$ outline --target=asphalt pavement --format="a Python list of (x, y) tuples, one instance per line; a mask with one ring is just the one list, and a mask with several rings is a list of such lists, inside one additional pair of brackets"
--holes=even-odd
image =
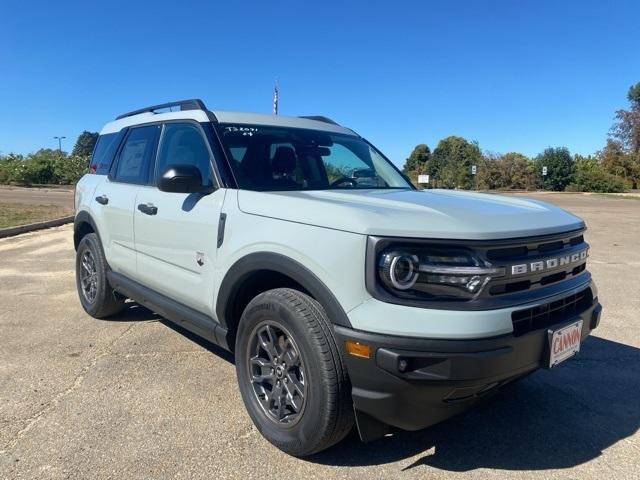
[(580, 355), (554, 370), (536, 372), (470, 412), (418, 433), (401, 432), (369, 444), (361, 444), (354, 433), (338, 446), (303, 461), (281, 453), (262, 438), (246, 414), (237, 387), (232, 357), (218, 348), (180, 330), (149, 311), (133, 304), (118, 318), (100, 321), (88, 317), (79, 305), (75, 289), (71, 225), (0, 240), (0, 479), (29, 478), (37, 479), (310, 478), (508, 478), (640, 479), (640, 229), (640, 201), (599, 196), (542, 194), (537, 197), (565, 207), (583, 217), (590, 227), (586, 237), (591, 246), (590, 268), (597, 282), (604, 311), (601, 325), (583, 345)]

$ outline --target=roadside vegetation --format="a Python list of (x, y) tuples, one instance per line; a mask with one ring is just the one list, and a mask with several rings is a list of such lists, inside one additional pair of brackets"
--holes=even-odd
[[(494, 190), (528, 190), (543, 189), (557, 191), (623, 192), (629, 189), (637, 189), (640, 182), (640, 81), (629, 89), (627, 97), (630, 104), (628, 109), (618, 110), (606, 144), (600, 151), (588, 156), (572, 155), (566, 147), (550, 147), (532, 158), (516, 152), (501, 153), (483, 152), (478, 143), (458, 136), (450, 136), (441, 140), (433, 151), (425, 144), (418, 144), (404, 163), (403, 172), (416, 184), (420, 174), (429, 174), (429, 184), (420, 186), (427, 188), (448, 188)], [(25, 156), (16, 154), (0, 155), (0, 184), (31, 185), (52, 184), (73, 185), (87, 170), (98, 133), (85, 131), (79, 137), (71, 153), (52, 149), (41, 149)], [(476, 174), (472, 175), (472, 166), (476, 166)], [(546, 167), (547, 175), (542, 175), (542, 168)]]
[(0, 228), (5, 228), (33, 223), (60, 218), (67, 216), (72, 215), (72, 211), (62, 206), (50, 205), (38, 205), (19, 203), (2, 203), (0, 210)]
[[(629, 110), (622, 109), (615, 113), (615, 122), (610, 131), (606, 145), (599, 151), (590, 156), (572, 155), (566, 147), (549, 147), (534, 158), (515, 152), (502, 153), (482, 152), (478, 143), (456, 136), (450, 136), (441, 140), (433, 151), (425, 144), (418, 144), (407, 159), (403, 169), (404, 173), (417, 185), (418, 175), (429, 174), (429, 184), (420, 186), (427, 188), (451, 188), (493, 190), (525, 190), (544, 189), (556, 191), (623, 192), (628, 189), (637, 189), (640, 182), (640, 82), (629, 89), (627, 98), (630, 103)], [(476, 175), (472, 174), (472, 166), (476, 166)], [(541, 173), (546, 166), (546, 176)]]
[(49, 149), (41, 149), (34, 153), (26, 155), (11, 154), (0, 156), (0, 184), (27, 185), (25, 186), (48, 184), (70, 185), (75, 184), (87, 170), (89, 162), (98, 134), (94, 132), (84, 131), (79, 137), (71, 153), (59, 150)]

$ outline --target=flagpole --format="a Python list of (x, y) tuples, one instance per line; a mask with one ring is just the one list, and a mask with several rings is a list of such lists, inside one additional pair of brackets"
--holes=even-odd
[(279, 92), (277, 79), (274, 84), (273, 106), (273, 113), (274, 115), (278, 115), (278, 96)]

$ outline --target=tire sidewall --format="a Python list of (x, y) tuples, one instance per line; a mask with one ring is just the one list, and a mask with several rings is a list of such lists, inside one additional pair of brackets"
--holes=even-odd
[[(95, 234), (87, 234), (79, 243), (76, 255), (76, 284), (80, 301), (83, 308), (86, 312), (93, 316), (98, 315), (108, 293), (108, 283), (106, 277), (106, 271), (104, 259), (99, 241)], [(97, 290), (94, 302), (88, 302), (83, 295), (80, 276), (82, 257), (87, 250), (92, 253), (97, 274)]]
[[(249, 414), (259, 431), (271, 442), (278, 447), (292, 454), (305, 454), (304, 450), (319, 441), (329, 422), (326, 405), (329, 400), (324, 387), (324, 378), (320, 370), (321, 360), (319, 353), (320, 346), (316, 344), (308, 333), (305, 323), (290, 306), (277, 297), (260, 295), (249, 304), (242, 317), (238, 331), (236, 345), (236, 367), (240, 391)], [(291, 334), (298, 348), (304, 364), (307, 386), (304, 410), (299, 420), (293, 425), (279, 424), (267, 416), (259, 404), (250, 382), (247, 364), (249, 341), (256, 326), (267, 320), (280, 324)]]

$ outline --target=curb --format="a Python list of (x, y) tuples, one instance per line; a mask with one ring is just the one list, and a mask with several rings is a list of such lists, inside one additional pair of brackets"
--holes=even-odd
[(4, 238), (18, 235), (24, 233), (45, 229), (59, 226), (74, 222), (74, 215), (66, 217), (35, 223), (0, 229), (0, 238)]

